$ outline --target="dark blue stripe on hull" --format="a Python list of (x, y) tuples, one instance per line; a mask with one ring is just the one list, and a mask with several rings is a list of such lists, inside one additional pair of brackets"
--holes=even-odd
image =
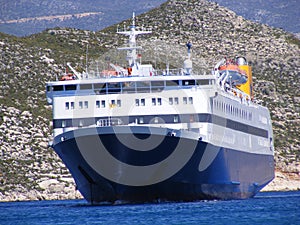
[[(272, 155), (262, 155), (247, 153), (220, 147), (216, 147), (198, 140), (196, 144), (196, 149), (188, 162), (176, 173), (164, 181), (150, 185), (140, 186), (133, 186), (121, 184), (109, 180), (100, 175), (86, 162), (81, 153), (77, 144), (79, 142), (87, 143), (92, 142), (95, 137), (91, 136), (82, 136), (75, 139), (72, 138), (55, 144), (54, 148), (69, 169), (74, 178), (79, 190), (87, 201), (92, 202), (96, 202), (122, 200), (133, 202), (141, 202), (161, 200), (188, 201), (206, 199), (232, 199), (252, 197), (263, 187), (274, 178), (274, 164)], [(148, 152), (145, 158), (142, 153), (131, 150), (117, 141), (115, 134), (107, 134), (99, 137), (105, 144), (105, 146), (112, 155), (119, 160), (126, 163), (134, 163), (133, 157), (138, 159), (136, 165), (150, 165), (154, 162), (165, 159), (171, 152), (178, 142), (178, 138), (169, 136), (164, 137), (164, 141), (155, 149)], [(212, 151), (213, 149), (218, 151), (217, 155), (209, 166), (202, 171), (199, 171), (199, 164), (205, 151)], [(191, 143), (196, 141), (187, 139), (187, 147)], [(142, 134), (135, 134), (136, 137), (145, 138)], [(167, 152), (161, 155), (160, 152)]]

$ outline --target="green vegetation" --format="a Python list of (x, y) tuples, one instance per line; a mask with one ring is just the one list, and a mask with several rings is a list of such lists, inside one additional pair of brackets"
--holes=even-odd
[(285, 37), (285, 38), (288, 43), (293, 44), (299, 47), (298, 48), (300, 47), (300, 39), (295, 36), (296, 35), (290, 34)]

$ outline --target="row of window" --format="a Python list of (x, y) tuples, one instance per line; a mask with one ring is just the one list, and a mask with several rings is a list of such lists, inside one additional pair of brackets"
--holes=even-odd
[[(78, 104), (78, 108), (81, 109), (87, 109), (89, 104), (88, 105), (88, 101), (79, 101)], [(65, 109), (67, 110), (71, 110), (75, 109), (75, 103), (73, 102), (65, 102)]]
[[(152, 106), (161, 105), (162, 105), (162, 99), (160, 98), (152, 98), (151, 101)], [(179, 98), (177, 97), (170, 97), (169, 100), (169, 105), (178, 105), (179, 103)], [(185, 104), (193, 104), (193, 97), (183, 97), (182, 103)], [(138, 106), (145, 106), (145, 99), (143, 98), (141, 99), (135, 99), (135, 105)]]
[[(81, 109), (88, 109), (89, 107), (89, 102), (87, 101), (79, 101), (78, 104), (78, 108)], [(116, 107), (121, 107), (121, 100), (111, 100), (109, 103), (109, 107), (113, 107), (118, 106)], [(96, 103), (96, 108), (105, 108), (106, 106), (106, 101), (104, 100), (97, 100)], [(65, 109), (68, 110), (74, 110), (75, 108), (75, 103), (73, 102), (65, 102)]]
[(58, 128), (73, 127), (78, 127), (94, 125), (101, 126), (127, 125), (132, 123), (141, 124), (162, 124), (185, 123), (190, 123), (197, 122), (210, 123), (238, 131), (257, 136), (268, 138), (268, 130), (263, 129), (256, 127), (250, 125), (250, 123), (243, 123), (222, 117), (211, 114), (202, 113), (204, 114), (182, 114), (158, 115), (130, 116), (110, 117), (86, 118), (58, 119), (53, 119), (53, 125), (54, 129)]
[(210, 85), (214, 84), (216, 80), (210, 79), (204, 79), (196, 80), (190, 79), (192, 80), (173, 80), (151, 81), (136, 81), (124, 82), (106, 83), (84, 84), (69, 84), (63, 85), (47, 86), (47, 92), (54, 91), (65, 91), (88, 90), (93, 90), (100, 94), (110, 93), (135, 92), (142, 92), (161, 91), (164, 87), (185, 86), (191, 86)]
[(248, 120), (252, 120), (252, 112), (250, 112), (246, 110), (238, 108), (230, 104), (229, 104), (216, 100), (213, 101), (213, 106), (214, 108), (223, 112), (227, 114), (230, 114), (235, 116), (238, 117)]
[[(121, 107), (121, 100), (117, 99), (119, 100), (111, 100), (109, 103), (109, 107)], [(89, 106), (89, 102), (87, 101), (79, 101), (78, 104), (78, 108), (81, 109), (87, 109)], [(106, 108), (106, 101), (104, 100), (96, 100), (96, 108)], [(162, 98), (152, 98), (151, 101), (152, 106), (161, 105), (162, 105)], [(75, 102), (65, 102), (65, 109), (68, 110), (74, 110), (75, 108)], [(177, 97), (173, 97), (175, 98), (170, 97), (169, 100), (169, 105), (178, 105), (179, 103), (179, 98)], [(183, 97), (182, 102), (184, 104), (193, 104), (193, 97)], [(141, 99), (135, 99), (135, 105), (138, 106), (145, 106), (145, 99), (143, 98)]]

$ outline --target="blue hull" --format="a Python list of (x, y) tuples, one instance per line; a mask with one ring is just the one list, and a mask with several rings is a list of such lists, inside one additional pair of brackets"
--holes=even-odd
[[(198, 140), (167, 135), (151, 134), (155, 138), (160, 138), (161, 142), (150, 151), (137, 151), (125, 145), (121, 141), (128, 139), (129, 134), (123, 133), (115, 134), (116, 130), (109, 128), (94, 128), (97, 134), (91, 134), (82, 130), (80, 135), (76, 135), (72, 130), (55, 138), (53, 147), (70, 171), (75, 180), (78, 189), (87, 201), (93, 203), (121, 200), (132, 202), (173, 201), (189, 201), (209, 199), (241, 199), (253, 197), (258, 192), (274, 178), (274, 160), (272, 155), (266, 155), (249, 153), (212, 145)], [(101, 142), (101, 147), (112, 156), (113, 163), (108, 162), (108, 159), (101, 159), (103, 149), (100, 149), (96, 142)], [(134, 134), (134, 137), (142, 141), (150, 137), (146, 130)], [(134, 173), (128, 174), (131, 168), (135, 168)], [(101, 172), (103, 167), (107, 167), (107, 171)], [(159, 164), (162, 160), (166, 164)], [(145, 175), (142, 174), (145, 168)], [(189, 148), (194, 148), (190, 152)], [(175, 153), (178, 149), (179, 154)]]

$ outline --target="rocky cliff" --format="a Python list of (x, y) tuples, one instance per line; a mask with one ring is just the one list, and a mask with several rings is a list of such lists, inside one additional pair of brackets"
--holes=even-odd
[[(193, 44), (193, 63), (195, 70), (201, 73), (210, 73), (211, 69), (218, 60), (225, 56), (245, 55), (253, 67), (255, 96), (264, 105), (268, 106), (271, 112), (275, 137), (277, 179), (268, 188), (273, 190), (280, 189), (300, 189), (299, 171), (300, 141), (299, 137), (300, 129), (300, 41), (292, 35), (286, 32), (246, 20), (231, 11), (216, 4), (201, 0), (171, 0), (160, 7), (138, 17), (137, 24), (145, 24), (153, 29), (153, 35), (142, 37), (139, 41), (144, 48), (142, 59), (164, 67), (167, 59), (171, 66), (181, 66), (182, 60), (185, 53), (185, 44), (189, 39)], [(1, 84), (0, 99), (0, 200), (54, 199), (75, 198), (80, 196), (69, 173), (61, 161), (47, 144), (51, 137), (51, 111), (46, 104), (45, 93), (45, 82), (49, 80), (55, 80), (64, 70), (66, 62), (71, 62), (79, 70), (85, 67), (85, 55), (88, 49), (90, 61), (89, 67), (92, 71), (94, 61), (104, 59), (109, 55), (116, 54), (110, 49), (124, 44), (125, 39), (115, 34), (118, 25), (97, 32), (93, 32), (74, 29), (50, 29), (38, 34), (22, 38), (0, 34), (0, 80)], [(124, 21), (119, 26), (128, 25), (130, 21)], [(277, 180), (284, 185), (279, 187)], [(287, 182), (285, 186), (283, 181)]]

